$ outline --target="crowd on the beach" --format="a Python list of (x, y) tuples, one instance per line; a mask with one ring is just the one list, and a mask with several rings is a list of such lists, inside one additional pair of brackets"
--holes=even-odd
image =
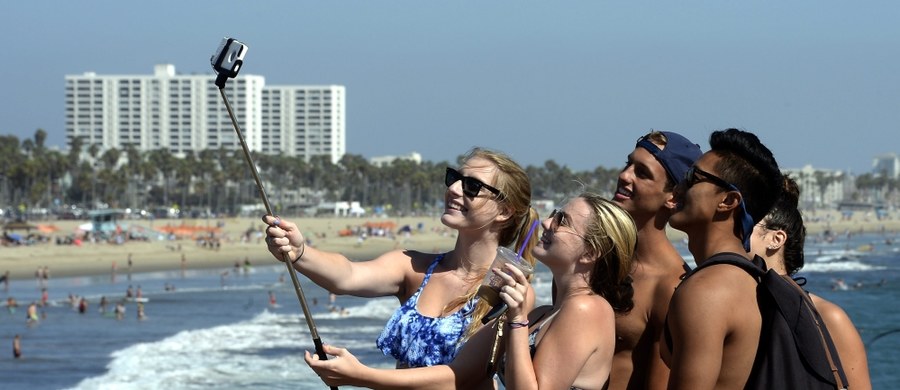
[[(782, 174), (772, 153), (753, 133), (735, 129), (712, 132), (708, 151), (677, 133), (653, 131), (641, 137), (630, 152), (611, 199), (585, 191), (542, 219), (531, 205), (529, 180), (524, 170), (505, 154), (477, 147), (464, 156), (460, 168), (446, 168), (445, 209), (440, 221), (456, 234), (456, 245), (446, 253), (427, 253), (397, 249), (361, 263), (309, 245), (299, 223), (265, 215), (267, 248), (273, 255), (330, 292), (364, 297), (395, 296), (401, 304), (374, 343), (386, 355), (397, 359), (397, 370), (374, 369), (361, 363), (348, 350), (328, 344), (305, 356), (306, 363), (330, 386), (348, 385), (377, 388), (496, 388), (499, 380), (506, 388), (673, 389), (812, 388), (813, 384), (832, 388), (871, 389), (865, 350), (855, 326), (842, 308), (811, 293), (802, 293), (804, 305), (822, 320), (802, 324), (802, 331), (816, 332), (828, 328), (817, 348), (806, 353), (834, 358), (831, 372), (823, 378), (808, 369), (785, 367), (809, 356), (787, 355), (792, 337), (776, 338), (774, 301), (758, 294), (764, 279), (755, 276), (767, 269), (786, 285), (797, 284), (788, 277), (804, 266), (803, 249), (806, 232), (798, 206), (799, 190), (793, 179)], [(529, 269), (539, 260), (553, 273), (550, 305), (537, 307)], [(691, 270), (666, 235), (667, 225), (683, 232), (697, 267)], [(531, 266), (494, 263), (504, 248), (518, 250), (514, 257)]]

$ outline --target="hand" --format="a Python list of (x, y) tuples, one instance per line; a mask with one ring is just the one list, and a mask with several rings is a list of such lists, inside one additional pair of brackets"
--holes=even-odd
[(295, 261), (298, 257), (302, 255), (305, 249), (305, 240), (296, 224), (270, 215), (266, 215), (261, 219), (269, 226), (266, 230), (266, 241), (268, 249), (278, 261)]
[(508, 305), (507, 317), (510, 322), (527, 322), (528, 308), (524, 308), (530, 284), (524, 274), (517, 268), (511, 264), (504, 264), (504, 269), (495, 268), (491, 271), (506, 283), (499, 289), (499, 296)]
[(360, 386), (358, 380), (366, 366), (360, 363), (357, 358), (346, 349), (323, 345), (323, 349), (325, 353), (334, 357), (328, 360), (320, 360), (318, 356), (306, 351), (304, 358), (309, 367), (329, 386)]

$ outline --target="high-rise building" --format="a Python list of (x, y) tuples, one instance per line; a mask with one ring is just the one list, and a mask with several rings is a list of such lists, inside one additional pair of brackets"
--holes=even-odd
[(270, 86), (262, 89), (262, 137), (260, 150), (267, 154), (281, 154), (289, 156), (303, 156), (307, 162), (311, 156), (320, 155), (330, 156), (332, 162), (336, 163), (346, 152), (345, 128), (344, 87), (335, 85), (321, 86)]
[(879, 175), (885, 174), (887, 178), (896, 179), (900, 176), (900, 157), (895, 153), (886, 153), (874, 157), (872, 166), (872, 172)]
[[(94, 73), (66, 76), (66, 130), (68, 143), (78, 136), (86, 145), (98, 144), (103, 151), (112, 148), (123, 149), (131, 144), (141, 151), (166, 149), (176, 155), (223, 147), (227, 149), (240, 148), (233, 126), (212, 74), (192, 75), (176, 74), (173, 64), (156, 65), (153, 75), (98, 75)], [(344, 86), (265, 86), (264, 76), (243, 74), (225, 84), (225, 92), (249, 147), (253, 151), (303, 157), (307, 160), (314, 155), (327, 155), (336, 163), (346, 152)]]

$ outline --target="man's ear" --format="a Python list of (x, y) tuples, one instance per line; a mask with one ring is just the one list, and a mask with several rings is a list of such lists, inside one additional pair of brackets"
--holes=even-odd
[(668, 194), (663, 206), (671, 212), (671, 211), (675, 211), (677, 208), (677, 203), (675, 197), (675, 193), (676, 192), (672, 191), (668, 193)]
[(737, 191), (729, 191), (725, 193), (725, 198), (719, 203), (718, 207), (719, 211), (725, 212), (733, 210), (740, 206), (742, 199), (742, 195)]

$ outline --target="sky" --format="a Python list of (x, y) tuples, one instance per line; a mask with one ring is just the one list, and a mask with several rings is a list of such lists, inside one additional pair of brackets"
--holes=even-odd
[(813, 167), (863, 173), (871, 171), (873, 156), (900, 151), (900, 1), (793, 1), (563, 1), (252, 1), (28, 1), (7, 2), (0, 17), (0, 71), (6, 78), (0, 96), (0, 134), (31, 138), (39, 127), (48, 133), (47, 145), (64, 147), (64, 76), (85, 73), (151, 75), (155, 64), (173, 63), (178, 73), (212, 73), (208, 60), (224, 35), (238, 39), (250, 46), (241, 73), (265, 76), (267, 85), (334, 84), (346, 86), (347, 152), (368, 157), (420, 153), (426, 161), (452, 161), (476, 145), (506, 152), (523, 165), (543, 165), (548, 159), (575, 170), (622, 166), (636, 139), (651, 129), (676, 131), (697, 142), (705, 152), (711, 131), (733, 127), (756, 133), (784, 168)]

